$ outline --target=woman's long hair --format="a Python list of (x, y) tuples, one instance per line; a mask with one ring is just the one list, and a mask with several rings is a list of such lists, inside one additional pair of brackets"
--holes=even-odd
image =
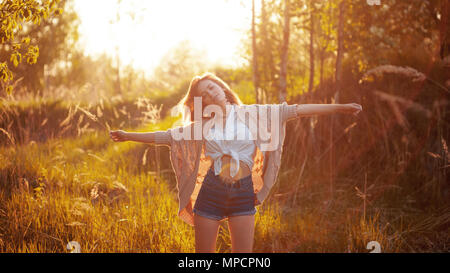
[[(182, 111), (182, 119), (183, 125), (191, 124), (194, 120), (194, 97), (199, 97), (201, 96), (198, 89), (199, 83), (203, 80), (207, 79), (213, 81), (223, 89), (227, 101), (232, 104), (242, 105), (243, 104), (236, 93), (233, 91), (231, 89), (225, 82), (215, 75), (209, 72), (207, 72), (200, 76), (196, 76), (192, 79), (187, 93), (183, 98), (176, 106), (179, 112)], [(203, 110), (207, 105), (202, 104), (202, 117), (203, 115)]]

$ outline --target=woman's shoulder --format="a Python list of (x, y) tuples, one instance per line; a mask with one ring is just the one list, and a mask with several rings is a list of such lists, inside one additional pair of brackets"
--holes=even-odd
[(263, 104), (247, 104), (239, 105), (239, 109), (244, 112), (253, 111), (255, 111), (255, 114), (259, 115), (259, 116), (266, 111), (270, 111), (271, 114), (274, 111), (278, 112), (278, 116), (281, 117), (282, 122), (283, 121), (289, 119), (295, 116), (296, 110), (296, 104), (292, 104), (290, 105), (286, 102), (281, 102), (283, 103)]
[(253, 109), (257, 110), (262, 108), (263, 109), (270, 109), (268, 108), (272, 109), (270, 110), (277, 109), (280, 111), (284, 111), (288, 106), (289, 105), (285, 102), (284, 102), (280, 104), (273, 103), (275, 104), (256, 104), (258, 103), (251, 104), (247, 104), (237, 105), (237, 109), (249, 110)]
[(236, 106), (241, 107), (283, 107), (289, 104), (286, 103), (288, 102), (285, 102), (281, 103), (273, 103), (263, 104), (259, 103), (247, 104), (236, 105)]

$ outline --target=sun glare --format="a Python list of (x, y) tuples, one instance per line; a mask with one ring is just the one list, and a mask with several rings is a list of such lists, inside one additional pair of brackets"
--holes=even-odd
[(250, 28), (251, 6), (242, 6), (241, 1), (209, 0), (194, 0), (190, 1), (178, 0), (151, 1), (131, 0), (114, 1), (110, 0), (75, 0), (75, 7), (80, 19), (80, 46), (84, 47), (87, 54), (96, 55), (103, 53), (115, 56), (117, 51), (123, 65), (130, 64), (149, 73), (157, 66), (166, 52), (181, 42), (187, 40), (196, 49), (206, 52), (205, 59), (213, 63), (217, 63), (228, 66), (239, 66), (243, 61), (239, 54), (240, 45), (244, 34)]

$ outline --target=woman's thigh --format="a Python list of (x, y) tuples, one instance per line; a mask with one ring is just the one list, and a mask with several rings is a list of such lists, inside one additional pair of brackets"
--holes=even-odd
[(195, 245), (196, 253), (214, 253), (216, 248), (216, 241), (218, 233), (219, 225), (219, 221), (211, 219), (195, 214), (194, 215), (195, 240)]
[(230, 233), (232, 246), (232, 253), (251, 253), (253, 250), (254, 233), (255, 223), (255, 215), (243, 215), (241, 216), (234, 216), (228, 217), (228, 225)]

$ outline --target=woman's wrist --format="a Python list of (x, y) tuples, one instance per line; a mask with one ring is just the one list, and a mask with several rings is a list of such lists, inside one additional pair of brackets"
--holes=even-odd
[(124, 140), (127, 141), (131, 141), (131, 137), (130, 133), (126, 132), (124, 132)]
[(338, 107), (338, 108), (337, 112), (344, 113), (346, 113), (348, 110), (348, 105), (346, 104), (341, 104), (337, 105)]

